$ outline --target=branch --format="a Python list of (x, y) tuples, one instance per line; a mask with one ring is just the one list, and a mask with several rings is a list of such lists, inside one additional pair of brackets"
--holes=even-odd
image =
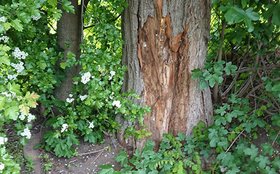
[(109, 149), (109, 146), (107, 146), (103, 148), (95, 151), (85, 152), (87, 153), (81, 153), (77, 155), (79, 156), (90, 155), (95, 153), (102, 152), (105, 150)]
[[(109, 23), (112, 22), (116, 21), (121, 15), (120, 13), (117, 17), (108, 21)], [(85, 29), (87, 29), (95, 26), (97, 24), (93, 24), (88, 26), (82, 27)]]

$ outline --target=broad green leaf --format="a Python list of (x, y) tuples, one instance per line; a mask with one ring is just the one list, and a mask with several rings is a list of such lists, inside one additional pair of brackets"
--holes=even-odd
[(244, 20), (246, 16), (246, 15), (245, 11), (235, 6), (233, 6), (229, 8), (225, 14), (225, 18), (229, 25), (230, 24), (238, 23)]
[(6, 109), (4, 113), (8, 118), (13, 120), (17, 120), (19, 113), (19, 107), (15, 105), (16, 106), (12, 106), (7, 108)]
[(18, 19), (14, 19), (16, 20), (12, 20), (11, 23), (12, 27), (18, 31), (20, 31), (20, 33), (23, 29), (23, 25), (22, 25), (20, 20)]
[(251, 145), (251, 147), (249, 148), (244, 149), (244, 154), (250, 156), (251, 159), (254, 159), (258, 154), (258, 149), (255, 145)]
[(265, 165), (268, 165), (270, 163), (268, 157), (260, 155), (260, 156), (255, 159), (259, 164), (259, 167), (263, 169), (267, 166)]
[(279, 3), (273, 8), (272, 21), (275, 25), (276, 25), (280, 26), (280, 3)]
[(253, 9), (254, 8), (248, 8), (246, 11), (246, 13), (249, 19), (253, 20), (251, 21), (255, 21), (259, 20), (259, 16), (258, 13), (254, 12)]

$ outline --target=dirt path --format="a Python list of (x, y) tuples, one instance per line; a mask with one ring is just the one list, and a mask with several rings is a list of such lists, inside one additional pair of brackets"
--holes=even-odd
[[(41, 136), (40, 137), (39, 133), (33, 136), (34, 138), (25, 146), (24, 155), (32, 159), (34, 167), (34, 171), (33, 174), (42, 174), (46, 173), (51, 174), (93, 174), (98, 172), (100, 165), (109, 164), (113, 165), (114, 169), (118, 167), (118, 164), (113, 160), (118, 153), (121, 148), (116, 145), (111, 143), (112, 139), (108, 137), (105, 138), (105, 142), (102, 144), (93, 144), (85, 143), (81, 142), (81, 143), (77, 148), (78, 155), (69, 159), (63, 158), (59, 158), (52, 154), (36, 149), (32, 148), (38, 144)], [(23, 174), (28, 173), (30, 174), (30, 172), (21, 171)], [(46, 167), (52, 170), (47, 171), (43, 168), (47, 168)]]

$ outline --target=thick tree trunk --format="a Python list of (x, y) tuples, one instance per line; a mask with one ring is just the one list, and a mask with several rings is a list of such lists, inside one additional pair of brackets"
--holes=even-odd
[[(78, 0), (71, 0), (71, 2), (74, 7), (75, 12), (74, 14), (63, 11), (62, 17), (61, 18), (58, 22), (57, 26), (58, 44), (61, 50), (63, 51), (64, 55), (64, 62), (67, 58), (67, 55), (70, 51), (76, 55), (76, 59), (79, 59), (80, 55), (80, 47), (82, 35), (82, 29), (81, 12), (80, 7), (78, 4)], [(73, 82), (72, 80), (74, 76), (78, 75), (79, 71), (79, 67), (77, 66), (72, 66), (74, 67), (67, 68), (65, 72), (65, 77), (61, 83), (56, 89), (55, 91), (55, 95), (57, 99), (64, 100), (67, 98), (71, 91), (73, 86)]]
[[(211, 124), (212, 108), (211, 94), (209, 89), (201, 91), (197, 80), (191, 79), (191, 71), (196, 68), (202, 68), (206, 57), (207, 45), (207, 41), (209, 36), (210, 14), (210, 0), (129, 0), (128, 1), (128, 8), (124, 11), (123, 18), (123, 34), (124, 44), (123, 63), (127, 65), (128, 71), (125, 77), (124, 91), (133, 90), (142, 97), (137, 103), (151, 107), (151, 112), (146, 115), (144, 122), (146, 127), (152, 134), (152, 139), (157, 142), (160, 141), (164, 133), (171, 133), (176, 134), (179, 132), (191, 133), (193, 127), (201, 120), (207, 124)], [(123, 130), (130, 124), (120, 119), (119, 121), (124, 125), (122, 130), (118, 136), (120, 143), (125, 146), (142, 146), (142, 142), (128, 141), (123, 139)]]

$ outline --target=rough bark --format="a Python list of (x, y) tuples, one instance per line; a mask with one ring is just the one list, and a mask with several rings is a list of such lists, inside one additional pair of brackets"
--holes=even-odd
[[(75, 12), (74, 14), (65, 12), (62, 8), (63, 13), (61, 19), (58, 21), (57, 28), (58, 44), (64, 55), (64, 60), (68, 59), (67, 58), (67, 54), (70, 52), (74, 53), (76, 55), (76, 59), (79, 59), (80, 55), (80, 48), (82, 33), (82, 29), (81, 12), (80, 7), (78, 4), (78, 0), (71, 0), (71, 2), (74, 7)], [(55, 95), (57, 99), (64, 100), (67, 98), (71, 91), (73, 86), (73, 82), (72, 80), (74, 76), (78, 75), (79, 71), (79, 67), (77, 66), (72, 66), (74, 67), (67, 68), (65, 72), (65, 77), (55, 91)], [(59, 6), (60, 10), (62, 7)]]
[[(207, 46), (207, 42), (209, 34), (210, 8), (210, 0), (128, 0), (128, 6), (123, 13), (123, 37), (124, 41), (123, 58), (123, 63), (127, 65), (128, 71), (125, 77), (124, 91), (133, 90), (142, 97), (137, 103), (151, 107), (151, 112), (146, 115), (144, 122), (146, 127), (152, 134), (151, 138), (156, 142), (160, 141), (164, 133), (173, 133), (184, 132), (188, 135), (192, 132), (192, 128), (201, 120), (207, 124), (211, 124), (212, 108), (211, 94), (209, 89), (201, 91), (197, 80), (191, 79), (191, 71), (196, 68), (203, 68), (206, 56)], [(128, 141), (123, 138), (124, 129), (131, 123), (119, 120), (123, 125), (123, 129), (118, 136), (121, 144), (125, 146), (142, 146), (142, 142)]]

